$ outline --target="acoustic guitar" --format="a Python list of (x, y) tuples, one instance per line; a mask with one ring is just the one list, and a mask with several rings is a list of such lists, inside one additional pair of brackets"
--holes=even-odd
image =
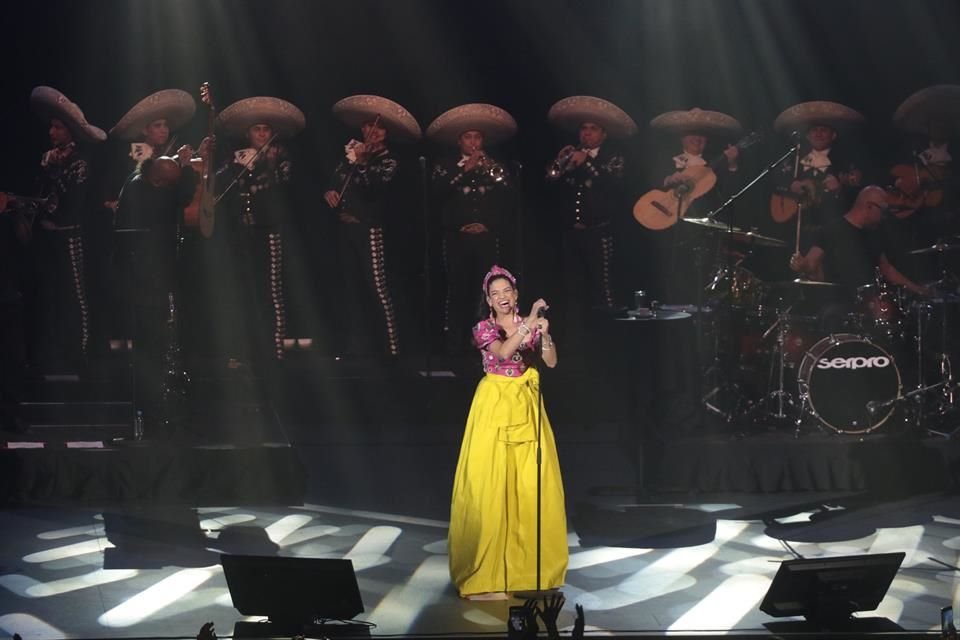
[[(725, 154), (720, 154), (706, 166), (686, 167), (681, 173), (679, 182), (667, 189), (653, 189), (642, 196), (633, 206), (633, 215), (637, 222), (649, 229), (657, 231), (671, 227), (679, 220), (683, 218), (693, 202), (707, 193), (715, 186), (717, 178), (714, 168), (725, 161)], [(756, 132), (752, 132), (737, 142), (735, 146), (739, 149), (745, 149), (759, 141), (761, 136)]]
[(887, 199), (891, 209), (896, 217), (903, 219), (908, 217), (922, 207), (935, 207), (941, 205), (943, 198), (943, 188), (946, 169), (942, 167), (930, 166), (918, 166), (911, 164), (900, 164), (894, 166), (889, 172), (894, 181), (893, 185), (888, 191)]
[[(206, 161), (202, 158), (196, 157), (191, 159), (190, 166), (200, 175), (192, 200), (184, 209), (184, 225), (190, 227), (199, 227), (201, 234), (206, 238), (210, 238), (213, 234), (215, 218), (215, 170), (212, 159)], [(200, 88), (201, 100), (208, 108), (208, 136), (213, 136), (216, 116), (216, 110), (209, 84), (205, 82)]]
[[(786, 187), (778, 187), (770, 197), (769, 208), (771, 216), (775, 222), (786, 223), (795, 217), (801, 205), (805, 208), (818, 205), (822, 202), (824, 191), (819, 183), (810, 177), (795, 181), (800, 184), (801, 192), (797, 193)], [(854, 169), (849, 172), (842, 172), (836, 176), (841, 186), (859, 186), (862, 176), (859, 170)]]

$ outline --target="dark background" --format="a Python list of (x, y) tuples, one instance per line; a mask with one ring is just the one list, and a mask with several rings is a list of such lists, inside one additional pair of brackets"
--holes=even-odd
[[(593, 94), (613, 101), (633, 116), (642, 130), (627, 147), (632, 163), (630, 194), (641, 194), (662, 178), (645, 175), (644, 170), (676, 152), (676, 141), (658, 139), (645, 125), (661, 111), (698, 107), (728, 112), (750, 129), (769, 132), (776, 114), (796, 102), (819, 99), (840, 101), (862, 112), (869, 123), (855, 145), (865, 166), (882, 170), (903, 143), (889, 120), (898, 104), (914, 91), (931, 84), (960, 82), (960, 4), (952, 0), (621, 0), (534, 2), (495, 0), (479, 3), (435, 1), (179, 0), (151, 1), (92, 0), (5, 4), (2, 118), (6, 132), (0, 164), (0, 190), (31, 193), (40, 155), (47, 145), (46, 129), (28, 110), (28, 95), (35, 85), (53, 85), (82, 106), (89, 121), (107, 130), (140, 98), (160, 88), (178, 87), (197, 95), (200, 83), (210, 81), (219, 108), (250, 95), (274, 95), (292, 101), (306, 113), (307, 129), (293, 144), (299, 180), (288, 259), (292, 333), (320, 332), (335, 311), (336, 282), (332, 222), (318, 195), (344, 143), (352, 135), (329, 115), (332, 104), (354, 93), (382, 94), (403, 104), (426, 126), (445, 109), (471, 101), (492, 102), (510, 111), (521, 125), (518, 137), (498, 152), (524, 164), (519, 251), (509, 262), (527, 275), (526, 292), (556, 294), (556, 238), (543, 195), (542, 167), (568, 139), (545, 122), (549, 105), (570, 94)], [(438, 151), (425, 144), (401, 147), (404, 187), (397, 196), (389, 250), (408, 325), (419, 325), (426, 272), (436, 289), (436, 254), (426, 268), (417, 155), (431, 157)], [(656, 278), (656, 264), (641, 260), (645, 233), (626, 212), (622, 220), (619, 268), (624, 291)], [(772, 134), (744, 157), (745, 175), (777, 156), (787, 143)], [(759, 191), (737, 208), (738, 224), (767, 228), (764, 194)], [(199, 115), (179, 138), (195, 145), (203, 135), (206, 120)], [(108, 143), (95, 150), (100, 162), (123, 155), (121, 146)]]

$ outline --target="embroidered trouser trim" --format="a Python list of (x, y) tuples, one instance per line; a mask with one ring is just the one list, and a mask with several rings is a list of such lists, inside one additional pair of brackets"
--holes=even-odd
[(269, 300), (272, 308), (273, 328), (273, 338), (274, 354), (277, 360), (282, 360), (284, 355), (283, 343), (286, 333), (286, 317), (285, 300), (283, 292), (283, 252), (282, 237), (279, 232), (272, 232), (267, 234), (267, 239), (269, 251), (269, 262), (268, 266), (269, 272)]
[(387, 340), (387, 347), (390, 355), (399, 355), (399, 340), (396, 317), (392, 300), (387, 283), (385, 250), (382, 229), (375, 227), (369, 230), (370, 263), (373, 282), (373, 287), (383, 314)]
[(84, 250), (82, 237), (77, 235), (67, 238), (67, 248), (72, 281), (73, 292), (79, 315), (79, 327), (80, 353), (86, 356), (89, 340), (89, 314), (84, 279)]

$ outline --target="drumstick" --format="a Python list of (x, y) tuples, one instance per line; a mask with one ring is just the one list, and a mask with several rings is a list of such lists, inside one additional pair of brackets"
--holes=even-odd
[(795, 245), (795, 254), (799, 255), (800, 249), (800, 235), (802, 212), (802, 203), (798, 202)]

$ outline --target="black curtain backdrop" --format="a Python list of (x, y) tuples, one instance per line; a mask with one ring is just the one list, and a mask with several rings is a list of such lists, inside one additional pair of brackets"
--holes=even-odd
[[(219, 108), (251, 95), (274, 95), (294, 102), (306, 113), (307, 129), (294, 142), (298, 181), (288, 268), (293, 333), (321, 335), (337, 284), (332, 221), (319, 195), (344, 142), (353, 134), (333, 120), (329, 109), (338, 99), (357, 93), (382, 94), (405, 105), (425, 127), (440, 113), (463, 102), (492, 102), (510, 111), (520, 124), (520, 134), (499, 152), (523, 165), (522, 245), (512, 265), (525, 271), (524, 293), (557, 295), (557, 237), (543, 191), (543, 166), (569, 138), (548, 125), (545, 114), (552, 103), (568, 95), (593, 94), (614, 101), (634, 117), (642, 132), (626, 146), (632, 165), (629, 187), (634, 197), (652, 186), (644, 170), (676, 152), (676, 141), (659, 139), (646, 124), (660, 112), (697, 106), (734, 114), (746, 128), (769, 132), (776, 114), (797, 101), (832, 99), (860, 110), (869, 122), (860, 138), (846, 141), (878, 176), (904, 142), (890, 124), (895, 107), (911, 93), (929, 84), (960, 83), (960, 4), (952, 0), (600, 0), (450, 2), (438, 0), (373, 1), (281, 0), (92, 0), (4, 4), (2, 121), (5, 133), (0, 166), (0, 190), (31, 194), (41, 152), (46, 148), (46, 128), (29, 112), (28, 95), (35, 85), (53, 85), (82, 106), (89, 120), (108, 131), (134, 102), (157, 89), (178, 87), (197, 95), (201, 82), (210, 81)], [(438, 150), (425, 144), (399, 147), (404, 170), (390, 231), (391, 258), (409, 326), (417, 327), (424, 283), (422, 221), (417, 156), (433, 157)], [(625, 210), (620, 231), (622, 286), (625, 291), (656, 279), (657, 265), (643, 260), (644, 233)], [(745, 175), (776, 156), (788, 143), (771, 134), (743, 158)], [(738, 224), (768, 228), (764, 194), (757, 192), (737, 209)], [(204, 133), (205, 119), (199, 114), (179, 139), (196, 145)], [(110, 142), (95, 150), (99, 162), (123, 153), (121, 145)]]

